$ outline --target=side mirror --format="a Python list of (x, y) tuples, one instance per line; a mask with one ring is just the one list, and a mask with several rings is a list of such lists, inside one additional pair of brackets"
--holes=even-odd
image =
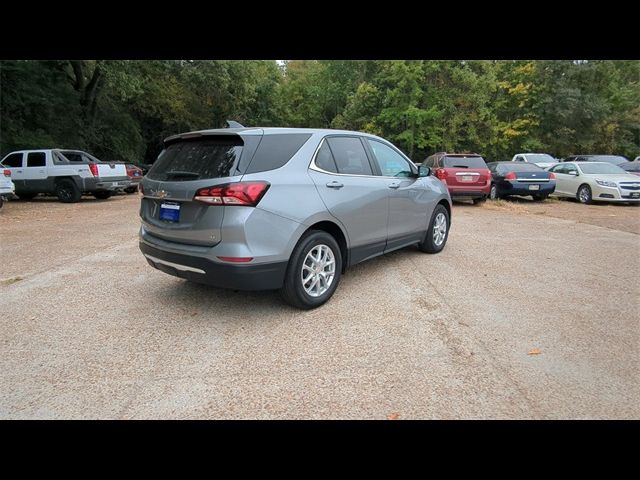
[(419, 178), (423, 177), (427, 177), (431, 175), (431, 168), (423, 165), (419, 165), (418, 168), (418, 176)]
[(574, 176), (578, 176), (578, 172), (576, 171), (569, 171), (568, 174)]

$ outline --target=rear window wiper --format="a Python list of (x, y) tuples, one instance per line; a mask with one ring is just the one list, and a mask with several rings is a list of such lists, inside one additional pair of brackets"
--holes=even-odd
[(452, 169), (453, 168), (470, 168), (466, 165), (453, 165)]
[(170, 171), (165, 174), (167, 178), (167, 179), (174, 178), (182, 178), (180, 177), (192, 178), (196, 179), (200, 177), (200, 174), (194, 172), (182, 171)]

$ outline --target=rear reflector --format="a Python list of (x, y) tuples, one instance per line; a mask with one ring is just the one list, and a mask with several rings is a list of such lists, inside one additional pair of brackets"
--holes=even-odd
[(245, 182), (237, 182), (198, 189), (193, 200), (213, 205), (256, 206), (264, 195), (270, 186), (269, 182), (261, 181), (249, 181)]
[(5, 168), (3, 173), (5, 177), (11, 177), (11, 171), (7, 169), (6, 170)]
[(249, 262), (253, 260), (253, 257), (229, 257), (219, 256), (216, 258), (218, 258), (223, 261), (234, 263), (245, 263)]

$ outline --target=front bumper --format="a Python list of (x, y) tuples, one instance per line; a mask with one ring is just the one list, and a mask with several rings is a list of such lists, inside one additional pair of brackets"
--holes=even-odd
[(215, 262), (204, 257), (174, 253), (159, 249), (140, 240), (139, 245), (140, 249), (151, 266), (168, 274), (195, 282), (222, 288), (241, 290), (272, 290), (281, 288), (283, 284), (288, 262), (269, 263), (252, 265), (248, 264), (239, 265)]
[(619, 202), (631, 202), (635, 203), (640, 202), (640, 198), (633, 198), (631, 193), (638, 193), (636, 192), (624, 189), (620, 189), (617, 187), (609, 187), (596, 184), (591, 186), (592, 190), (592, 200), (596, 201)]

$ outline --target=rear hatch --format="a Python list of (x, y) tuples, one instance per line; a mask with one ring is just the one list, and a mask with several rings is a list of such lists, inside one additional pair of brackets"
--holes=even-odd
[(462, 187), (469, 186), (477, 188), (486, 186), (490, 176), (490, 172), (484, 160), (481, 156), (473, 155), (464, 155), (449, 155), (443, 158), (443, 169), (446, 175), (444, 177), (448, 186), (457, 187)]
[(241, 173), (238, 166), (243, 154), (247, 154), (243, 137), (236, 134), (202, 136), (194, 138), (180, 138), (167, 145), (142, 181), (143, 195), (140, 213), (145, 230), (152, 235), (165, 240), (195, 245), (212, 246), (221, 241), (221, 229), (225, 209), (224, 205), (213, 205), (193, 200), (198, 190), (241, 180)]

